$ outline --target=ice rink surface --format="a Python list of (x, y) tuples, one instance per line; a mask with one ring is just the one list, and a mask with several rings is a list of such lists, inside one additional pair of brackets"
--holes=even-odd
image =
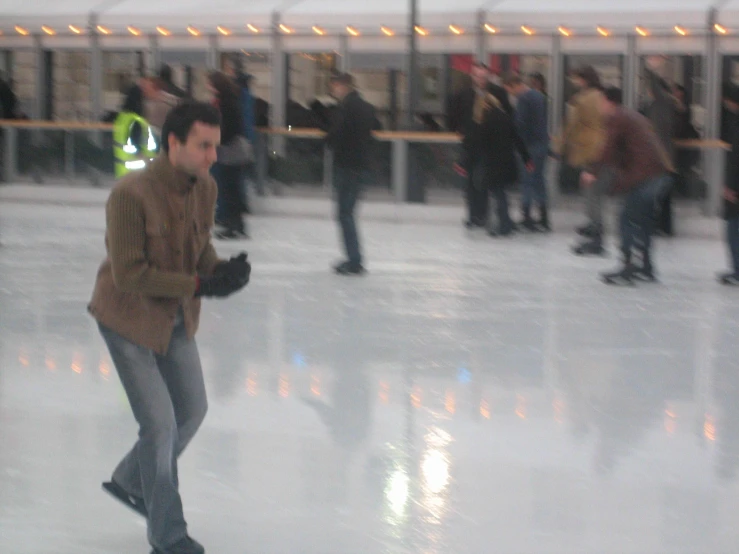
[[(180, 461), (181, 490), (191, 533), (211, 554), (520, 554), (737, 553), (739, 548), (737, 469), (739, 465), (739, 290), (719, 287), (713, 275), (726, 266), (724, 245), (715, 237), (660, 240), (655, 255), (661, 283), (616, 290), (599, 283), (597, 273), (615, 267), (617, 259), (578, 259), (569, 254), (570, 233), (497, 240), (463, 231), (461, 225), (359, 221), (370, 274), (363, 278), (338, 278), (328, 270), (339, 254), (334, 223), (320, 218), (254, 217), (250, 242), (215, 244), (224, 257), (246, 247), (254, 268), (248, 290), (226, 301), (205, 301), (198, 339), (211, 406), (204, 425)], [(137, 428), (104, 344), (85, 309), (103, 252), (103, 206), (61, 206), (0, 203), (0, 508), (0, 552), (4, 554), (148, 554), (144, 522), (102, 493), (100, 484), (135, 440)]]

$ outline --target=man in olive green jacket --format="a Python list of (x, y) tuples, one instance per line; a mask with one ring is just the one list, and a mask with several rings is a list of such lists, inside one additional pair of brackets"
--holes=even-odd
[(106, 257), (99, 270), (89, 310), (96, 319), (140, 427), (139, 440), (114, 471), (111, 481), (102, 486), (125, 504), (147, 518), (149, 540), (156, 554), (203, 554), (204, 548), (189, 537), (178, 490), (177, 459), (202, 423), (207, 407), (203, 376), (194, 336), (198, 328), (201, 296), (226, 297), (247, 285), (251, 269), (244, 253), (227, 261), (220, 261), (210, 241), (217, 190), (208, 170), (216, 160), (216, 148), (220, 141), (220, 115), (216, 108), (202, 102), (186, 102), (171, 110), (162, 129), (162, 154), (144, 169), (127, 175), (113, 188), (106, 207)]

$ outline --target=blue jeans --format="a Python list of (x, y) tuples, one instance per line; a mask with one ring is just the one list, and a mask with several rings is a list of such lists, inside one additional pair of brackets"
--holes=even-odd
[(625, 263), (630, 264), (634, 250), (643, 257), (645, 267), (651, 267), (651, 238), (655, 230), (660, 212), (660, 206), (669, 190), (671, 185), (671, 178), (667, 175), (663, 175), (642, 183), (630, 191), (626, 197), (620, 217), (621, 247), (624, 257)]
[(163, 550), (185, 537), (187, 532), (178, 485), (177, 459), (195, 434), (204, 419), (207, 409), (207, 399), (199, 356), (195, 341), (187, 338), (181, 312), (176, 323), (167, 354), (162, 356), (129, 341), (106, 327), (99, 325), (100, 331), (106, 343), (135, 417), (139, 425), (139, 438), (132, 449), (119, 464), (113, 474), (113, 480), (130, 494), (143, 498), (148, 512), (148, 538), (153, 547)]
[(535, 204), (540, 207), (547, 207), (547, 193), (545, 179), (545, 171), (549, 148), (547, 143), (541, 144), (527, 145), (534, 168), (532, 172), (524, 170), (521, 184), (522, 200), (522, 206), (524, 211), (528, 211)]
[(337, 207), (336, 216), (339, 223), (348, 261), (353, 265), (362, 265), (362, 257), (355, 217), (355, 209), (361, 193), (369, 178), (368, 170), (342, 167), (336, 166), (334, 170), (334, 185), (336, 189)]
[(726, 220), (726, 235), (732, 262), (732, 268), (734, 275), (739, 275), (739, 217), (735, 218), (730, 218)]

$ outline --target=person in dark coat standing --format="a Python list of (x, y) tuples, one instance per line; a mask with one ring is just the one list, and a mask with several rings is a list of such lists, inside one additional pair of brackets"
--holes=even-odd
[(344, 72), (332, 76), (330, 83), (331, 94), (339, 103), (335, 111), (332, 123), (325, 140), (334, 155), (334, 170), (333, 179), (337, 200), (337, 218), (339, 222), (346, 252), (347, 260), (339, 264), (334, 268), (337, 273), (343, 275), (362, 275), (365, 271), (355, 219), (355, 208), (362, 190), (369, 182), (371, 171), (370, 155), (372, 148), (372, 133), (376, 120), (374, 107), (363, 99), (356, 90), (352, 76)]
[(463, 138), (464, 157), (461, 164), (476, 194), (485, 194), (485, 205), (487, 205), (487, 197), (490, 192), (496, 197), (498, 224), (497, 229), (490, 225), (488, 230), (491, 236), (508, 236), (514, 231), (514, 225), (509, 214), (507, 188), (518, 181), (518, 163), (516, 159), (516, 150), (520, 154), (529, 171), (534, 168), (528, 151), (516, 130), (513, 120), (495, 96), (489, 92), (477, 96), (473, 107), (471, 123), (467, 128)]
[[(648, 91), (651, 102), (646, 106), (645, 114), (652, 124), (658, 137), (670, 160), (674, 164), (674, 156), (675, 150), (674, 145), (677, 105), (668, 84), (656, 73), (663, 67), (666, 60), (666, 56), (649, 56), (646, 60), (646, 74), (648, 82)], [(674, 234), (672, 211), (672, 186), (664, 199), (660, 211), (659, 231), (670, 237)]]
[[(242, 214), (245, 210), (242, 195), (242, 182), (244, 168), (240, 165), (229, 165), (220, 160), (213, 165), (211, 171), (218, 185), (218, 199), (216, 211), (216, 221), (224, 227), (224, 231), (219, 231), (216, 236), (222, 239), (233, 239), (248, 238)], [(209, 89), (213, 95), (213, 103), (219, 110), (222, 116), (221, 127), (221, 145), (230, 145), (242, 135), (244, 127), (238, 88), (234, 82), (222, 72), (212, 72), (208, 78)]]
[(726, 221), (726, 238), (729, 249), (732, 271), (719, 275), (719, 281), (724, 285), (739, 286), (739, 120), (735, 117), (739, 110), (739, 88), (733, 85), (724, 89), (724, 107), (726, 111), (731, 113), (734, 129), (727, 130), (732, 140), (732, 144), (727, 171), (728, 176), (724, 190), (724, 217)]
[[(447, 127), (449, 131), (459, 133), (464, 139), (474, 125), (473, 118), (473, 109), (478, 98), (489, 95), (496, 99), (502, 110), (511, 119), (514, 112), (507, 93), (503, 88), (491, 82), (488, 67), (481, 63), (474, 63), (471, 68), (471, 86), (464, 88), (452, 97), (448, 107), (447, 118)], [(488, 218), (488, 187), (479, 188), (474, 185), (468, 171), (459, 163), (455, 169), (466, 181), (466, 194), (468, 217), (465, 223), (468, 228), (485, 226)], [(470, 159), (470, 153), (465, 151), (465, 143), (463, 139), (463, 158)]]

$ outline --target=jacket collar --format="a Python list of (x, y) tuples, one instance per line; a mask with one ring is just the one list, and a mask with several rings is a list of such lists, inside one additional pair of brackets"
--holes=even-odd
[(176, 192), (180, 194), (185, 194), (191, 190), (197, 182), (197, 177), (192, 176), (177, 168), (172, 165), (166, 152), (162, 151), (156, 159), (150, 164), (149, 168), (157, 180), (162, 182)]

